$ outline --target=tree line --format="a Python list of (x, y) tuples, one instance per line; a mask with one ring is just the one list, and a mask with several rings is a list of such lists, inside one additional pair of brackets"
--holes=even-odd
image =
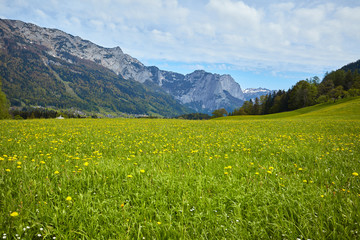
[(229, 114), (230, 115), (259, 115), (276, 113), (295, 110), (301, 108), (331, 101), (334, 102), (339, 99), (350, 97), (360, 96), (360, 75), (357, 69), (339, 69), (330, 73), (326, 73), (322, 81), (316, 76), (309, 79), (298, 81), (293, 87), (286, 91), (282, 90), (275, 91), (269, 94), (260, 97), (253, 100), (245, 101), (243, 105)]

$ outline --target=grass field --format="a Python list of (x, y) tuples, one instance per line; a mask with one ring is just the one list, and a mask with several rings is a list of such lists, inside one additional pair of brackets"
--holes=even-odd
[(332, 105), (320, 105), (290, 113), (257, 117), (231, 117), (216, 121), (159, 120), (134, 119), (87, 119), (0, 121), (0, 233), (2, 238), (11, 239), (360, 239), (360, 104), (360, 98)]

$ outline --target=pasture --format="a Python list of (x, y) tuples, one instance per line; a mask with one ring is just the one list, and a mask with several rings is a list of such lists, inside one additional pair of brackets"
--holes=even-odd
[(0, 121), (0, 234), (3, 239), (341, 239), (360, 239), (360, 135), (359, 98), (341, 104), (318, 107), (312, 110), (286, 116), (242, 117), (225, 118), (219, 121), (195, 121), (160, 119), (87, 119)]

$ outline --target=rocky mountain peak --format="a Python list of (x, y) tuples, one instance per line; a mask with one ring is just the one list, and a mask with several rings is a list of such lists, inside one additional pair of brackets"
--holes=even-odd
[(231, 110), (242, 105), (244, 98), (240, 85), (229, 75), (222, 75), (210, 73), (203, 70), (197, 70), (187, 75), (161, 70), (156, 67), (147, 67), (137, 59), (123, 52), (120, 47), (106, 48), (97, 45), (89, 41), (71, 35), (59, 30), (39, 27), (33, 24), (10, 20), (0, 20), (0, 34), (14, 36), (28, 43), (40, 45), (46, 47), (48, 54), (66, 61), (72, 63), (72, 56), (92, 61), (109, 69), (126, 79), (131, 79), (149, 86), (155, 86), (171, 95), (176, 99), (197, 111), (202, 112), (210, 112), (215, 109), (224, 107)]

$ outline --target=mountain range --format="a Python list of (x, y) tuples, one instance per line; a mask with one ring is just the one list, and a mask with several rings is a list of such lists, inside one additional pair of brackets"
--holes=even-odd
[[(160, 70), (157, 66), (146, 66), (138, 60), (123, 52), (120, 47), (110, 48), (105, 48), (88, 41), (56, 29), (43, 28), (30, 23), (14, 20), (0, 19), (0, 75), (2, 79), (4, 91), (13, 106), (52, 106), (56, 108), (73, 108), (93, 112), (121, 112), (131, 114), (155, 114), (165, 116), (172, 116), (192, 112), (198, 112), (209, 113), (216, 109), (224, 108), (230, 111), (239, 106), (247, 99), (238, 83), (229, 75), (220, 75), (198, 70), (186, 75), (169, 71)], [(263, 93), (263, 89), (259, 89), (258, 93)], [(252, 89), (252, 95), (257, 91)]]

